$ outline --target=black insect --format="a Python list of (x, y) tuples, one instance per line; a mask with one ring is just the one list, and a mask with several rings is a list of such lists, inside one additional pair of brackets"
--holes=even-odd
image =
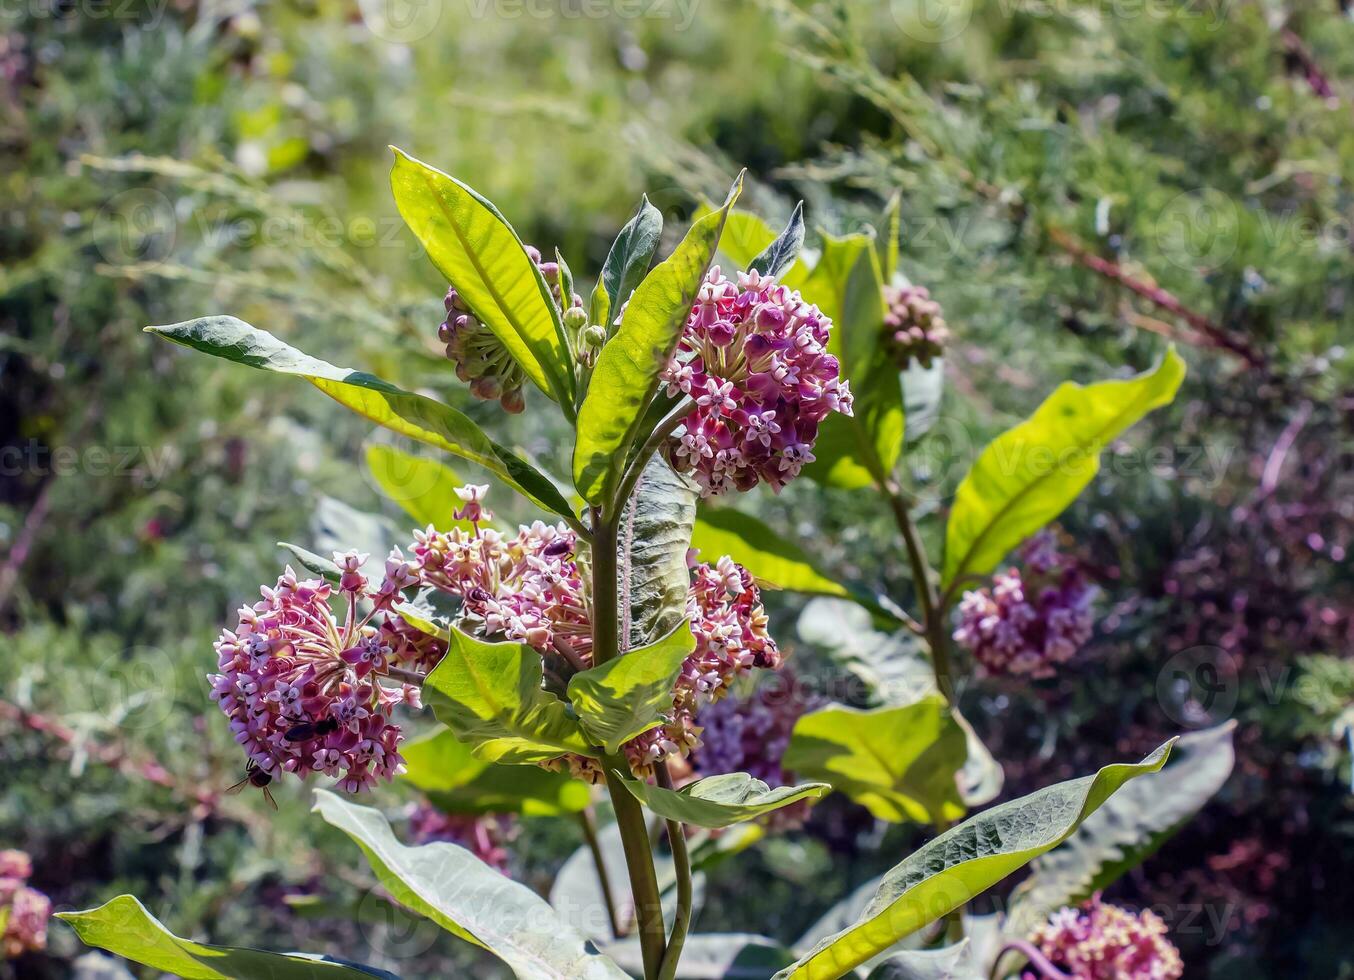
[(339, 726), (337, 720), (332, 717), (327, 717), (318, 721), (302, 723), (293, 726), (286, 731), (284, 738), (289, 742), (303, 742), (335, 732)]
[(572, 546), (566, 539), (560, 538), (547, 545), (543, 550), (543, 554), (549, 557), (557, 557), (572, 552)]
[(268, 787), (273, 780), (272, 776), (251, 760), (247, 765), (244, 778), (234, 784), (225, 791), (227, 795), (233, 795), (241, 792), (246, 785), (251, 785), (262, 790), (264, 797), (274, 810), (278, 810), (278, 806)]

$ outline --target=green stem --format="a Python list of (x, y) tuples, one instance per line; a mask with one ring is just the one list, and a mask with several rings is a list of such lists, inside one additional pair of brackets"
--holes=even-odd
[[(665, 824), (673, 858), (677, 889), (677, 906), (672, 929), (662, 963), (659, 980), (674, 980), (692, 916), (693, 896), (691, 868), (685, 835), (680, 822), (669, 820)], [(655, 767), (656, 780), (661, 788), (672, 790), (672, 782), (665, 762), (660, 762)]]
[(593, 810), (589, 807), (579, 813), (579, 821), (596, 870), (600, 889), (606, 906), (613, 937), (619, 940), (623, 934), (622, 925), (619, 918), (604, 857), (597, 835)]
[(683, 398), (664, 418), (642, 446), (623, 475), (615, 500), (615, 509), (617, 513), (621, 512), (649, 460), (682, 421), (693, 405), (691, 398)]
[(949, 659), (944, 617), (944, 600), (936, 591), (931, 581), (930, 568), (925, 549), (905, 498), (897, 485), (890, 480), (877, 480), (880, 492), (886, 497), (908, 552), (916, 594), (922, 615), (922, 627), (931, 650), (933, 669), (937, 686), (941, 694), (952, 703), (954, 687)]
[[(602, 759), (608, 790), (622, 840), (638, 927), (646, 980), (656, 980), (661, 968), (665, 946), (665, 930), (656, 873), (642, 809), (636, 799), (622, 784), (622, 777), (617, 773), (628, 771), (628, 762), (621, 756)], [(617, 526), (615, 517), (592, 508), (593, 541), (591, 546), (593, 665), (603, 664), (619, 656)]]

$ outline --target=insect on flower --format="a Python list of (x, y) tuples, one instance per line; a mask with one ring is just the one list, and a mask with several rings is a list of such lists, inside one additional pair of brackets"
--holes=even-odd
[(247, 784), (261, 789), (264, 797), (274, 810), (278, 810), (278, 805), (269, 788), (269, 784), (273, 781), (273, 777), (251, 760), (246, 766), (245, 776), (225, 791), (226, 795), (235, 795), (241, 792)]

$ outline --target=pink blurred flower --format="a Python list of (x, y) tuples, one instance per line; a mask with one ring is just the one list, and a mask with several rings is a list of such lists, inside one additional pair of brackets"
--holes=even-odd
[(747, 490), (764, 481), (778, 491), (810, 461), (821, 421), (834, 411), (850, 416), (853, 402), (847, 382), (839, 379), (839, 363), (826, 349), (831, 321), (796, 292), (756, 272), (739, 274), (737, 282), (724, 278), (716, 266), (706, 276), (674, 356), (662, 374), (670, 396), (687, 395), (696, 403), (669, 440), (667, 455), (676, 468), (693, 473), (705, 497), (732, 489)]
[(930, 368), (933, 358), (942, 356), (950, 338), (950, 334), (938, 303), (930, 298), (929, 291), (924, 287), (902, 286), (885, 286), (884, 291), (886, 310), (884, 325), (888, 347), (899, 367), (904, 369), (915, 359), (923, 368)]
[(47, 939), (46, 929), (52, 906), (46, 895), (25, 885), (32, 872), (31, 860), (26, 853), (16, 850), (0, 851), (0, 924), (0, 958), (15, 958), (28, 951), (39, 951), (45, 948)]
[(468, 849), (483, 862), (502, 872), (506, 871), (509, 854), (505, 846), (511, 839), (516, 829), (514, 819), (509, 815), (492, 814), (474, 815), (445, 813), (425, 801), (416, 805), (409, 818), (411, 835), (416, 843), (449, 842)]
[[(1053, 914), (1047, 923), (1036, 930), (1031, 940), (1053, 964), (1079, 980), (1178, 980), (1183, 974), (1183, 965), (1178, 951), (1166, 937), (1167, 929), (1161, 918), (1148, 910), (1137, 914), (1103, 902), (1098, 894), (1079, 908), (1063, 908)], [(1034, 980), (1038, 974), (1028, 971), (1023, 975), (1029, 980)]]

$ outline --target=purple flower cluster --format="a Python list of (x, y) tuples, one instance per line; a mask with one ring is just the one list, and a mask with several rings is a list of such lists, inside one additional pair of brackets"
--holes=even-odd
[(886, 307), (884, 326), (890, 351), (900, 368), (905, 368), (915, 359), (925, 368), (930, 368), (933, 358), (942, 356), (950, 335), (939, 304), (930, 298), (929, 291), (924, 287), (902, 286), (887, 286), (883, 288)]
[[(452, 283), (444, 297), (445, 318), (438, 330), (439, 340), (446, 345), (446, 356), (454, 363), (458, 377), (469, 384), (472, 394), (484, 400), (499, 400), (506, 411), (519, 414), (524, 408), (523, 388), (526, 378), (521, 368), (489, 327), (477, 317)], [(564, 307), (561, 301), (560, 269), (558, 263), (542, 261), (541, 253), (534, 246), (526, 246), (527, 254), (538, 267), (551, 290), (556, 306), (564, 312), (582, 311), (582, 298), (576, 295), (570, 296), (570, 306)]]
[(1020, 674), (1042, 679), (1053, 675), (1055, 666), (1068, 662), (1089, 639), (1094, 628), (1093, 603), (1099, 590), (1087, 583), (1078, 565), (1058, 553), (1054, 536), (1047, 529), (1024, 543), (1019, 554), (1026, 567), (1026, 577), (1015, 567), (994, 576), (992, 587), (966, 593), (959, 607), (960, 623), (953, 635), (956, 642), (971, 652), (985, 675)]
[[(1079, 908), (1063, 908), (1053, 914), (1048, 923), (1040, 927), (1030, 939), (1055, 966), (1079, 980), (1178, 980), (1183, 974), (1183, 965), (1178, 951), (1166, 937), (1167, 929), (1162, 919), (1149, 910), (1136, 914), (1119, 907), (1102, 902), (1098, 894)], [(1038, 974), (1028, 971), (1023, 975), (1028, 980), (1035, 980)]]
[[(340, 789), (358, 792), (403, 770), (398, 749), (402, 730), (390, 721), (394, 706), (403, 703), (419, 706), (419, 688), (408, 684), (384, 685), (403, 634), (391, 609), (403, 590), (417, 583), (410, 566), (397, 550), (386, 561), (384, 581), (374, 591), (360, 570), (367, 556), (351, 552), (334, 554), (342, 575), (337, 591), (344, 604), (342, 621), (336, 619), (330, 604), (336, 588), (320, 580), (299, 580), (289, 566), (273, 588), (263, 587), (261, 601), (240, 610), (237, 629), (223, 631), (216, 645), (220, 674), (210, 675), (212, 697), (231, 720), (231, 731), (250, 757), (250, 771), (274, 778), (288, 771), (304, 778), (314, 771), (340, 778)], [(358, 608), (367, 599), (371, 609), (363, 616)]]
[(839, 363), (826, 349), (831, 320), (791, 289), (755, 272), (738, 274), (737, 283), (726, 278), (714, 266), (701, 287), (675, 354), (661, 375), (670, 396), (687, 395), (695, 402), (670, 441), (667, 455), (676, 468), (694, 474), (704, 496), (713, 496), (734, 488), (745, 491), (764, 481), (777, 491), (814, 459), (812, 450), (821, 421), (834, 411), (850, 416), (853, 402), (848, 384), (839, 378)]
[(506, 847), (516, 829), (511, 816), (494, 814), (473, 815), (445, 813), (426, 801), (416, 805), (409, 817), (410, 834), (416, 843), (449, 842), (470, 850), (480, 860), (501, 872), (506, 872), (509, 853)]
[[(565, 672), (587, 669), (592, 663), (591, 608), (583, 570), (577, 558), (577, 535), (564, 524), (552, 526), (537, 522), (510, 536), (482, 524), (493, 517), (482, 505), (485, 487), (468, 486), (458, 492), (466, 505), (457, 515), (473, 526), (443, 532), (431, 527), (416, 533), (411, 550), (419, 582), (462, 599), (458, 629), (490, 640), (514, 640), (528, 645), (550, 660), (559, 660)], [(725, 556), (714, 566), (690, 561), (692, 580), (686, 607), (696, 644), (674, 686), (672, 708), (660, 726), (635, 738), (624, 747), (635, 773), (647, 774), (656, 760), (687, 753), (700, 742), (694, 715), (700, 705), (722, 698), (735, 677), (754, 668), (778, 669), (782, 657), (767, 629), (758, 589), (746, 570)], [(602, 774), (589, 759), (561, 758), (554, 767), (566, 767), (582, 778), (597, 779)]]
[(25, 884), (32, 873), (31, 860), (25, 852), (17, 850), (0, 850), (0, 958), (11, 959), (30, 951), (40, 951), (46, 947), (47, 935), (46, 930), (51, 911), (51, 903), (47, 896)]
[(731, 696), (703, 708), (696, 717), (701, 730), (701, 745), (692, 757), (694, 772), (701, 776), (744, 771), (774, 787), (793, 783), (793, 777), (782, 769), (782, 758), (789, 744), (794, 726), (802, 715), (818, 706), (820, 700), (799, 689), (788, 669), (779, 676), (776, 683), (765, 684), (745, 697)]

